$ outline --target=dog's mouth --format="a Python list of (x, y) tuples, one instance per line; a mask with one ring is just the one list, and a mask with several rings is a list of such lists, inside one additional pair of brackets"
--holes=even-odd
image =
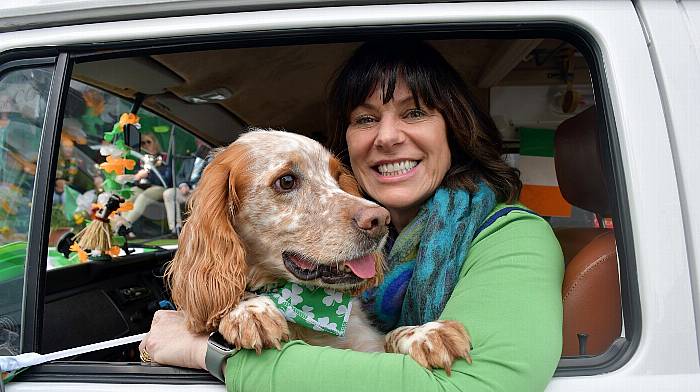
[(283, 252), (282, 256), (285, 268), (298, 279), (304, 281), (308, 281), (318, 279), (327, 284), (337, 284), (350, 285), (357, 284), (372, 278), (377, 274), (375, 264), (376, 262), (375, 255), (371, 254), (342, 262), (333, 265), (321, 264), (292, 252)]

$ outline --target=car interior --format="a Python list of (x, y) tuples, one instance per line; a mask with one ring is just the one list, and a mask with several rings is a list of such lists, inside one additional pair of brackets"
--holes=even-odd
[[(173, 200), (175, 216), (166, 211), (167, 189), (188, 181), (198, 160), (205, 159), (209, 149), (229, 144), (249, 126), (281, 129), (300, 133), (324, 143), (327, 138), (326, 99), (329, 81), (362, 40), (334, 42), (286, 42), (271, 44), (237, 44), (130, 52), (106, 51), (76, 56), (65, 106), (52, 213), (40, 351), (47, 353), (148, 331), (154, 311), (173, 308), (162, 278), (165, 264), (171, 259), (177, 246), (177, 235), (187, 215), (186, 200)], [(623, 336), (619, 265), (615, 236), (616, 213), (611, 200), (615, 198), (605, 147), (609, 141), (596, 109), (598, 103), (589, 58), (572, 43), (558, 38), (447, 38), (428, 40), (469, 84), (479, 103), (492, 117), (503, 135), (506, 161), (520, 169), (524, 185), (521, 202), (549, 221), (563, 249), (566, 266), (562, 295), (564, 305), (563, 360), (601, 356)], [(121, 114), (134, 111), (141, 117), (140, 153), (157, 160), (174, 181), (134, 184), (134, 200), (146, 194), (158, 194), (131, 223), (131, 231), (122, 237), (130, 251), (108, 261), (79, 261), (74, 253), (66, 257), (56, 249), (64, 235), (80, 230), (103, 181), (96, 166), (103, 161), (99, 151), (104, 132), (111, 130)], [(136, 344), (75, 356), (72, 361), (140, 362)], [(21, 304), (0, 302), (0, 328), (18, 334)], [(23, 238), (0, 237), (0, 254), (9, 254)], [(21, 292), (21, 276), (7, 276), (1, 285)], [(150, 151), (143, 142), (149, 138), (160, 147)], [(13, 352), (11, 345), (0, 349)]]

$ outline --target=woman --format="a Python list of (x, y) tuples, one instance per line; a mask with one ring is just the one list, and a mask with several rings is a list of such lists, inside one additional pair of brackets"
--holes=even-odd
[[(521, 185), (517, 171), (507, 166), (500, 157), (501, 138), (489, 117), (479, 111), (461, 79), (437, 52), (425, 43), (404, 40), (400, 42), (373, 42), (361, 46), (341, 70), (331, 90), (330, 110), (335, 151), (343, 151), (365, 193), (388, 209), (397, 236), (388, 257), (389, 271), (383, 284), (372, 293), (365, 294), (367, 305), (383, 329), (423, 323), (440, 318), (460, 321), (467, 327), (473, 340), (472, 365), (461, 359), (455, 362), (449, 377), (441, 370), (427, 371), (405, 355), (379, 353), (369, 354), (289, 342), (280, 350), (266, 350), (260, 355), (243, 350), (235, 354), (227, 362), (226, 377), (229, 390), (316, 390), (331, 387), (335, 390), (389, 390), (542, 391), (550, 379), (561, 354), (561, 284), (563, 272), (562, 252), (547, 222), (518, 206), (507, 206), (516, 199)], [(159, 362), (202, 368), (207, 337), (190, 336), (175, 347), (166, 343), (173, 334), (185, 335), (179, 313), (158, 313), (149, 336), (142, 345)], [(407, 269), (411, 278), (402, 285), (400, 280)], [(406, 290), (390, 290), (400, 285)]]
[(165, 186), (172, 187), (172, 177), (170, 168), (165, 162), (165, 155), (162, 151), (160, 144), (154, 134), (150, 133), (145, 133), (141, 135), (141, 152), (151, 157), (154, 161), (154, 168), (142, 168), (135, 174), (134, 179), (140, 186), (136, 186), (132, 187), (134, 208), (125, 214), (125, 218), (128, 222), (129, 226), (141, 217), (148, 206), (152, 204), (163, 200), (163, 193), (165, 189), (163, 182), (165, 182)]
[(211, 149), (211, 147), (199, 139), (194, 139), (198, 147), (193, 157), (184, 161), (182, 170), (186, 173), (186, 180), (178, 184), (178, 188), (168, 188), (163, 193), (163, 198), (168, 222), (169, 230), (174, 233), (178, 233), (182, 225), (182, 219), (181, 206), (187, 202), (191, 193), (196, 186), (206, 165), (208, 164), (207, 157)]

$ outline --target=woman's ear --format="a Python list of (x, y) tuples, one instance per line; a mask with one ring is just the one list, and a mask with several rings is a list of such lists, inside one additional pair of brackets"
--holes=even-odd
[(178, 309), (184, 311), (190, 331), (197, 333), (207, 333), (216, 330), (222, 317), (237, 305), (244, 293), (246, 285), (246, 276), (245, 249), (233, 225), (236, 213), (240, 206), (242, 193), (246, 188), (250, 175), (244, 171), (246, 167), (246, 149), (236, 145), (232, 145), (217, 154), (205, 170), (199, 183), (188, 203), (190, 214), (184, 225), (178, 241), (178, 249), (165, 274), (174, 301)]

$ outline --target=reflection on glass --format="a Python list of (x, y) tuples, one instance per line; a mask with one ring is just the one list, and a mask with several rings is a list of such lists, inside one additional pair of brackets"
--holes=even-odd
[(52, 75), (50, 69), (20, 69), (9, 72), (0, 77), (0, 355), (18, 354), (24, 271), (31, 204), (36, 168), (48, 94)]

